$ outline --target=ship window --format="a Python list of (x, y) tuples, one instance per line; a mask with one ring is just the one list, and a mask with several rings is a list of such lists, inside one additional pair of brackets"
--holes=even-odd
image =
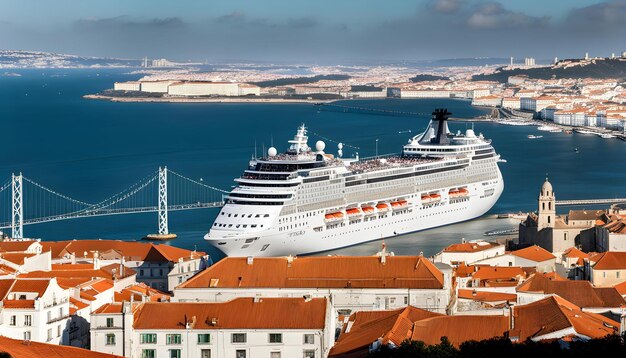
[(250, 214), (249, 213), (248, 218), (251, 218), (252, 216), (252, 214)]
[(269, 217), (270, 215), (269, 214), (265, 214), (264, 217)]
[(258, 226), (256, 224), (252, 224), (251, 227), (254, 228)]
[(233, 226), (233, 224), (229, 224), (228, 226), (229, 228)]
[(247, 228), (247, 224), (245, 224), (244, 223), (243, 228)]
[(233, 215), (229, 214), (228, 213), (228, 217), (231, 217)]
[(255, 218), (259, 218), (260, 216), (261, 215), (257, 214), (256, 213)]

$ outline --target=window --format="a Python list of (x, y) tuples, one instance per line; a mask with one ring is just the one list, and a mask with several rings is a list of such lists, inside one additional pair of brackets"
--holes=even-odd
[(10, 318), (10, 324), (11, 326), (15, 326), (16, 324), (16, 316), (14, 315), (13, 314)]
[(47, 322), (51, 322), (52, 320), (52, 315), (51, 311), (48, 311), (47, 314)]
[[(244, 333), (233, 333), (231, 337), (231, 343), (246, 343), (246, 334)], [(245, 355), (244, 356), (245, 358)]]
[(140, 343), (145, 344), (145, 343), (152, 344), (156, 344), (157, 340), (157, 336), (156, 334), (148, 333), (142, 333), (140, 337)]
[(303, 353), (303, 358), (315, 358), (315, 351), (313, 350), (304, 350)]
[(209, 349), (202, 349), (201, 352), (200, 358), (211, 358), (211, 350)]
[(244, 350), (236, 350), (236, 354), (235, 357), (238, 358), (246, 358), (246, 351)]
[(181, 350), (179, 349), (173, 349), (169, 350), (169, 358), (181, 358)]
[(110, 328), (114, 326), (114, 319), (112, 318), (106, 318), (106, 327)]
[(144, 270), (142, 269), (140, 269), (140, 276), (144, 276)]
[(210, 334), (198, 334), (198, 344), (210, 344)]
[(25, 331), (24, 334), (24, 340), (29, 341), (31, 338), (31, 332), (29, 331)]
[(47, 330), (47, 341), (50, 341), (52, 338), (52, 330), (51, 328)]
[(171, 344), (181, 344), (181, 335), (179, 334), (167, 334), (166, 337), (166, 344), (170, 345)]
[(281, 358), (281, 352), (270, 352), (270, 358)]
[(153, 349), (143, 349), (142, 351), (141, 358), (156, 358), (155, 350)]
[(616, 273), (616, 278), (620, 278), (620, 273), (618, 270)]
[(57, 325), (57, 337), (60, 337), (61, 336), (62, 328), (61, 330), (61, 325)]
[(314, 335), (312, 334), (304, 334), (304, 344), (314, 344)]
[(270, 333), (269, 336), (269, 343), (282, 343), (282, 334), (280, 333)]
[(106, 345), (115, 345), (115, 334), (111, 334), (106, 334)]
[(32, 324), (32, 319), (31, 315), (25, 315), (24, 318), (24, 325), (27, 326), (31, 326)]

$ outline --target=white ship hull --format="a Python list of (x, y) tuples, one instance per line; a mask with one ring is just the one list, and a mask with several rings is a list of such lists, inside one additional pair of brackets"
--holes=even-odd
[[(324, 215), (312, 218), (307, 225), (284, 232), (278, 232), (274, 228), (260, 232), (216, 238), (208, 235), (204, 237), (209, 243), (229, 256), (281, 256), (306, 254), (331, 250), (351, 246), (370, 241), (388, 238), (469, 220), (482, 216), (492, 208), (502, 193), (504, 186), (500, 173), (495, 181), (477, 183), (468, 186), (470, 193), (466, 200), (450, 202), (450, 198), (445, 197), (437, 204), (422, 204), (419, 194), (407, 199), (407, 213), (394, 215), (391, 210), (385, 215), (375, 214), (377, 219), (350, 224), (347, 217), (344, 226), (318, 232), (312, 229), (324, 224)], [(442, 192), (447, 192), (449, 188), (442, 188)], [(485, 197), (486, 192), (493, 193)], [(270, 225), (275, 228), (278, 225)]]

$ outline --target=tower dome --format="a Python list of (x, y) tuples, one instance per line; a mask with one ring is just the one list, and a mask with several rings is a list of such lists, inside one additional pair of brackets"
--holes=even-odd
[(541, 188), (541, 195), (544, 196), (549, 196), (553, 195), (553, 189), (552, 185), (548, 180), (548, 178), (547, 177)]

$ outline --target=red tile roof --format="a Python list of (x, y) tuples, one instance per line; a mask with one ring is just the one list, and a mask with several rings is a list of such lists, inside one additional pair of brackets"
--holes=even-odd
[(2, 301), (3, 305), (4, 308), (9, 309), (14, 308), (19, 309), (30, 308), (34, 308), (34, 300), (29, 300), (24, 299), (20, 300), (4, 300)]
[(68, 357), (77, 358), (122, 358), (119, 356), (111, 355), (74, 347), (34, 342), (32, 341), (22, 341), (0, 336), (0, 351), (5, 352), (16, 358), (38, 358), (42, 357), (53, 358), (64, 358)]
[(526, 305), (516, 306), (513, 308), (514, 320), (514, 327), (510, 335), (512, 337), (519, 337), (519, 341), (523, 341), (529, 338), (537, 337), (567, 329), (572, 327), (578, 334), (592, 338), (601, 338), (611, 334), (619, 333), (619, 323), (611, 320), (601, 315), (582, 311), (579, 307), (557, 296), (551, 296), (549, 297)]
[(74, 279), (85, 278), (94, 278), (99, 277), (111, 279), (118, 279), (128, 277), (136, 274), (136, 271), (128, 267), (124, 267), (124, 272), (120, 275), (119, 269), (120, 265), (118, 264), (113, 264), (104, 266), (97, 270), (94, 270), (92, 264), (90, 269), (78, 269), (72, 270), (68, 269), (47, 271), (34, 271), (22, 274), (18, 277), (33, 278), (54, 277)]
[(23, 252), (29, 250), (30, 246), (37, 243), (37, 241), (31, 240), (21, 240), (19, 241), (0, 241), (0, 252)]
[(414, 322), (426, 318), (442, 316), (441, 314), (436, 313), (409, 306), (405, 308), (389, 311), (360, 311), (352, 314), (347, 323), (344, 324), (341, 334), (330, 352), (330, 356), (367, 356), (368, 348), (371, 344), (379, 339), (385, 344), (392, 343), (399, 346), (403, 340), (411, 337)]
[(516, 281), (520, 279), (526, 277), (526, 273), (522, 268), (518, 267), (506, 267), (484, 266), (478, 266), (478, 269), (472, 276), (473, 279), (485, 280), (499, 280)]
[(17, 265), (23, 265), (25, 261), (26, 258), (29, 258), (34, 256), (37, 254), (31, 253), (7, 252), (2, 252), (4, 253), (0, 253), (0, 259), (2, 259)]
[(626, 269), (626, 252), (606, 252), (592, 257), (590, 260), (596, 262), (592, 266), (594, 270), (622, 270)]
[(583, 308), (598, 308), (603, 307), (612, 308), (626, 306), (626, 302), (616, 289), (612, 287), (603, 288), (595, 287), (588, 281), (578, 280), (551, 280), (541, 275), (534, 274), (517, 288), (517, 292), (534, 292), (546, 294), (555, 294), (576, 305)]
[(556, 257), (546, 250), (536, 245), (529, 247), (511, 252), (512, 255), (536, 262), (541, 262), (553, 259)]
[(411, 339), (415, 341), (422, 341), (428, 345), (440, 344), (442, 336), (447, 337), (451, 344), (458, 347), (461, 343), (472, 340), (477, 341), (504, 336), (509, 328), (509, 318), (503, 315), (497, 316), (484, 316), (461, 315), (457, 316), (446, 316), (429, 318), (415, 322)]
[(479, 291), (474, 290), (470, 289), (458, 289), (458, 299), (468, 299), (481, 302), (498, 302), (502, 301), (511, 302), (516, 302), (517, 298), (517, 295), (508, 293), (501, 292)]
[(228, 302), (216, 303), (199, 302), (195, 303), (162, 303), (150, 302), (140, 305), (135, 316), (133, 325), (135, 329), (185, 329), (186, 320), (196, 329), (313, 329), (320, 330), (324, 328), (326, 313), (326, 299), (317, 298), (307, 301), (302, 298), (262, 298), (257, 302), (252, 298), (239, 298)]
[(112, 258), (123, 257), (128, 261), (139, 261), (176, 262), (180, 259), (198, 258), (206, 255), (206, 253), (187, 250), (163, 244), (158, 245), (149, 243), (113, 240), (74, 240), (72, 241), (48, 242), (42, 242), (44, 252), (51, 251), (52, 258), (62, 258), (70, 255), (74, 253), (76, 257), (87, 257), (92, 258), (96, 251), (102, 256), (109, 256)]
[(388, 256), (384, 265), (378, 256), (321, 256), (319, 257), (305, 257), (293, 258), (291, 263), (289, 258), (254, 258), (252, 264), (248, 264), (246, 258), (234, 257), (227, 257), (182, 284), (177, 288), (196, 288), (207, 287), (226, 288), (251, 287), (300, 288), (314, 287), (319, 288), (394, 288), (439, 289), (443, 287), (443, 274), (428, 260), (420, 256)]
[(123, 289), (119, 292), (114, 293), (114, 302), (130, 301), (132, 296), (134, 301), (138, 302), (142, 301), (145, 296), (150, 301), (156, 302), (169, 301), (172, 296), (158, 290), (152, 288), (148, 286), (143, 283), (140, 283)]
[(468, 242), (456, 244), (452, 244), (444, 249), (443, 252), (452, 252), (463, 253), (478, 252), (494, 248), (501, 246), (500, 244), (489, 242), (481, 241), (479, 242)]

